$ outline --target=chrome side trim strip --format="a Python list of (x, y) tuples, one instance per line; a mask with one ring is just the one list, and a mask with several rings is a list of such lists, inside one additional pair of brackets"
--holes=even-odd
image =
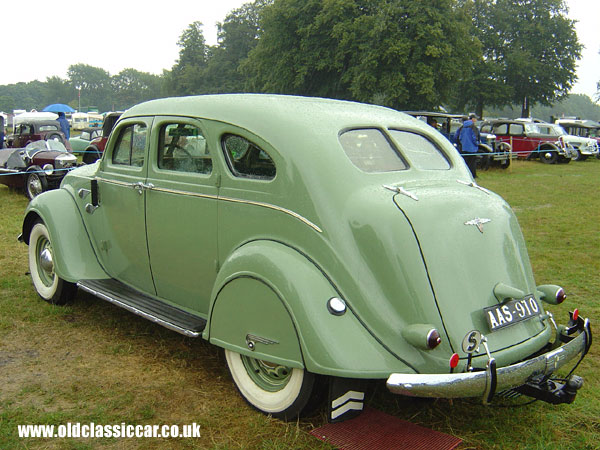
[(295, 212), (288, 209), (267, 203), (244, 200), (226, 197), (218, 197), (218, 201), (219, 200), (235, 203), (239, 203), (262, 207), (270, 209), (284, 213), (293, 217), (299, 220), (313, 229), (319, 233), (323, 232), (321, 228), (299, 214)]
[(176, 325), (156, 317), (148, 313), (98, 291), (78, 282), (77, 287), (99, 298), (122, 308), (162, 326), (189, 337), (199, 337), (202, 333), (182, 328)]
[[(180, 195), (183, 195), (200, 198), (211, 199), (233, 203), (238, 203), (261, 207), (281, 212), (295, 218), (319, 233), (323, 232), (321, 228), (309, 220), (297, 213), (288, 209), (267, 203), (226, 197), (222, 197), (214, 195), (197, 193), (152, 186), (149, 190)], [(121, 186), (135, 188), (136, 186), (132, 183), (123, 182), (115, 180), (110, 180), (100, 177), (96, 177), (97, 180), (118, 185)]]

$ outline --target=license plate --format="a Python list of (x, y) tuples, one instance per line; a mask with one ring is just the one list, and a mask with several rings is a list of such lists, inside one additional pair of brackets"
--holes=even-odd
[(491, 331), (495, 331), (537, 316), (541, 314), (541, 308), (532, 294), (521, 299), (513, 299), (502, 304), (491, 307), (484, 308), (484, 312)]

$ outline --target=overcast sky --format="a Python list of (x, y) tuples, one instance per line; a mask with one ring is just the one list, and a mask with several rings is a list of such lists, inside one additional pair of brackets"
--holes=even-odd
[[(195, 20), (204, 23), (203, 31), (207, 44), (217, 44), (217, 22), (222, 22), (228, 13), (249, 0), (170, 0), (158, 3), (139, 0), (104, 0), (97, 2), (69, 0), (55, 1), (43, 0), (3, 1), (0, 13), (1, 23), (0, 30), (4, 43), (3, 62), (0, 66), (0, 85), (37, 80), (44, 81), (52, 75), (67, 79), (67, 70), (70, 65), (82, 63), (102, 68), (114, 75), (126, 68), (157, 74), (172, 67), (178, 56), (177, 42), (182, 32)], [(577, 31), (580, 42), (586, 47), (578, 66), (578, 82), (572, 92), (586, 94), (593, 98), (596, 91), (596, 84), (600, 79), (600, 35), (598, 20), (600, 16), (600, 0), (567, 0), (571, 18), (577, 20)]]

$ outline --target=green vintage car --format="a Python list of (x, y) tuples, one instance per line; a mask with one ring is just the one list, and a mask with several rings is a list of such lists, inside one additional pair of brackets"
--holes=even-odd
[(486, 404), (498, 393), (520, 393), (555, 403), (572, 402), (583, 380), (571, 374), (563, 381), (551, 378), (556, 369), (584, 358), (591, 344), (591, 325), (574, 310), (566, 325), (557, 325), (544, 305), (560, 303), (566, 296), (559, 286), (535, 284), (522, 233), (510, 207), (497, 195), (477, 185), (452, 144), (421, 121), (384, 107), (316, 98), (243, 94), (169, 98), (142, 103), (125, 112), (112, 132), (101, 160), (68, 173), (60, 189), (37, 196), (26, 209), (21, 239), (28, 244), (32, 284), (43, 299), (60, 305), (81, 289), (185, 335), (202, 338), (223, 349), (234, 382), (248, 402), (265, 413), (288, 419), (295, 417), (328, 388), (329, 420), (340, 420), (363, 409), (365, 380), (385, 380), (391, 393), (427, 397), (481, 397)]

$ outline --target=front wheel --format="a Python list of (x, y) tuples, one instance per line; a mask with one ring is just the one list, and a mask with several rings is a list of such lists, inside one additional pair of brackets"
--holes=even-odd
[(480, 170), (487, 170), (490, 168), (492, 160), (491, 152), (483, 148), (479, 148), (478, 150), (478, 154), (477, 169)]
[(29, 267), (33, 284), (36, 291), (41, 298), (53, 304), (62, 305), (73, 299), (77, 286), (62, 279), (55, 273), (54, 258), (54, 251), (47, 228), (42, 222), (38, 222), (34, 226), (31, 231), (29, 238)]
[(558, 154), (556, 151), (546, 150), (541, 150), (539, 154), (539, 157), (542, 162), (548, 164), (554, 164), (557, 162), (558, 158)]
[(34, 167), (32, 172), (28, 172), (25, 178), (25, 193), (27, 197), (31, 200), (38, 195), (47, 190), (48, 186), (46, 178), (44, 174), (40, 173), (41, 169)]
[(315, 382), (315, 375), (302, 369), (291, 368), (246, 356), (230, 350), (225, 350), (226, 360), (233, 379), (238, 389), (247, 402), (259, 410), (274, 417), (285, 420), (291, 420), (299, 416), (306, 406), (311, 396)]

